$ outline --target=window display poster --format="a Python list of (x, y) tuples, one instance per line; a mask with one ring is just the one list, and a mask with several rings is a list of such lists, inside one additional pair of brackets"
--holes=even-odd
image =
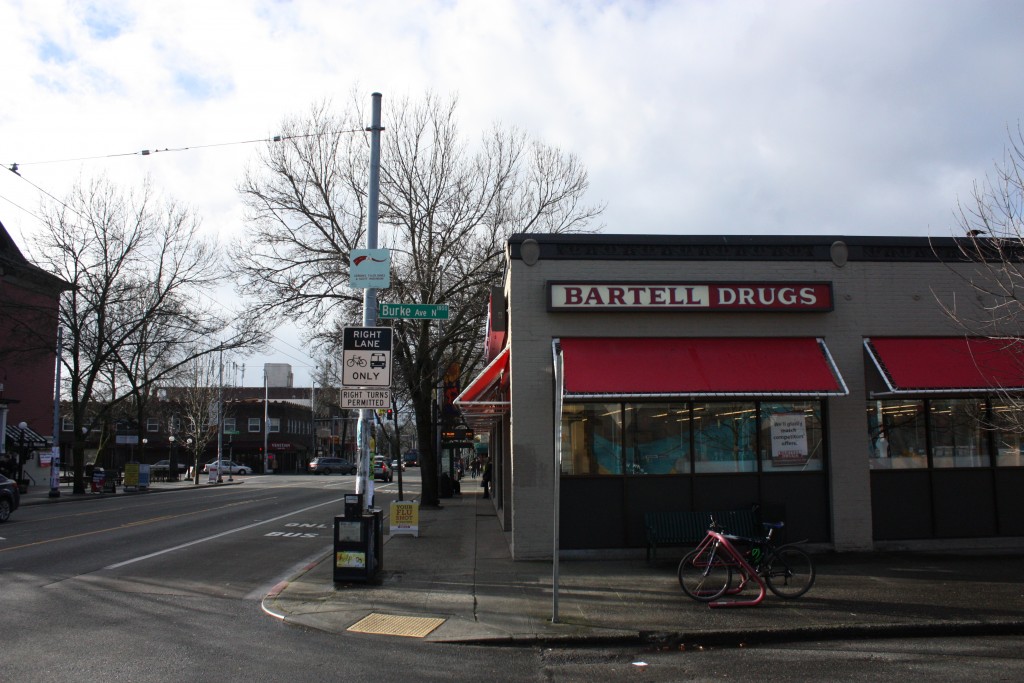
[(782, 413), (772, 415), (770, 419), (772, 458), (776, 465), (802, 465), (807, 463), (808, 455), (806, 425), (804, 413)]

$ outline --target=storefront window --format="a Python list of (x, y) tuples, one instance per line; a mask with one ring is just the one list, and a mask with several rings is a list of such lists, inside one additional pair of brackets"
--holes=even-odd
[(564, 475), (623, 474), (622, 410), (620, 404), (567, 404), (563, 405), (561, 469)]
[(698, 403), (693, 406), (693, 423), (695, 458), (695, 473), (740, 472), (755, 472), (757, 464), (755, 450), (757, 431), (757, 408), (754, 402), (732, 403)]
[(1024, 460), (1021, 455), (1021, 447), (1024, 440), (1024, 406), (1005, 401), (994, 401), (992, 407), (992, 428), (991, 435), (995, 442), (996, 454), (996, 465), (1009, 467), (1024, 466)]
[(982, 399), (937, 399), (929, 401), (930, 429), (933, 467), (939, 468), (962, 467), (984, 467), (990, 464), (983, 427), (986, 416), (986, 401)]
[(927, 468), (925, 425), (925, 404), (923, 400), (901, 400), (869, 401), (867, 409), (867, 418), (870, 441), (869, 461), (871, 469), (898, 469)]
[(690, 413), (688, 405), (681, 404), (627, 404), (625, 408), (626, 425), (625, 442), (626, 472), (630, 474), (688, 474), (690, 470)]
[(801, 401), (803, 402), (761, 403), (761, 458), (763, 471), (819, 471), (823, 469), (823, 435), (821, 419), (821, 403), (817, 401)]

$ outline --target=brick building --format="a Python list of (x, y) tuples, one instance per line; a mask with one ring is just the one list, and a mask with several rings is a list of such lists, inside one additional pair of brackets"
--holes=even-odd
[[(68, 283), (29, 263), (4, 227), (0, 223), (0, 436), (0, 462), (9, 463), (14, 456), (29, 455), (23, 465), (23, 474), (29, 481), (48, 486), (49, 466), (49, 446), (53, 434), (57, 331), (60, 294), (71, 287)], [(18, 426), (23, 423), (28, 427), (23, 430)]]

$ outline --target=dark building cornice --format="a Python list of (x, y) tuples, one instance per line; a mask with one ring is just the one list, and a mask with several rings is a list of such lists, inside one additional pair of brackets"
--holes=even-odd
[(1013, 241), (984, 238), (961, 238), (830, 236), (690, 235), (564, 234), (516, 234), (509, 238), (509, 254), (512, 259), (566, 260), (734, 261), (835, 261), (837, 252), (842, 252), (845, 261), (880, 262), (959, 262), (980, 261), (982, 253), (990, 255), (986, 260), (1001, 260), (1010, 255), (1020, 261), (1024, 252), (1024, 246)]

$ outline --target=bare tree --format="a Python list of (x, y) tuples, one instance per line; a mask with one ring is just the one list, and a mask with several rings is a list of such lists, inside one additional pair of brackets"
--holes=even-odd
[[(413, 407), (423, 462), (423, 504), (437, 504), (438, 488), (432, 407), (440, 370), (458, 361), (466, 378), (479, 367), (489, 286), (500, 284), (506, 240), (512, 233), (583, 231), (604, 208), (582, 204), (589, 183), (585, 168), (575, 156), (527, 138), (522, 131), (492, 127), (472, 149), (459, 134), (456, 99), (444, 101), (429, 93), (420, 101), (403, 100), (387, 111), (381, 152), (380, 241), (392, 254), (391, 288), (378, 293), (380, 302), (448, 304), (451, 318), (443, 324), (420, 321), (394, 321), (394, 380), (403, 383)], [(349, 251), (365, 245), (369, 138), (365, 132), (366, 116), (357, 102), (338, 116), (327, 103), (314, 106), (307, 116), (286, 121), (280, 142), (269, 143), (239, 186), (249, 212), (248, 235), (232, 254), (245, 291), (260, 293), (253, 314), (278, 310), (307, 325), (310, 337), (336, 340), (340, 327), (361, 321), (362, 292), (349, 289)]]
[(192, 467), (193, 483), (198, 484), (200, 480), (200, 456), (217, 435), (221, 397), (219, 386), (217, 360), (212, 355), (192, 359), (169, 378), (167, 396), (169, 402), (167, 410), (173, 414), (170, 420), (178, 443), (185, 446)]
[(243, 348), (257, 343), (259, 332), (252, 324), (234, 325), (234, 315), (215, 312), (209, 293), (225, 275), (217, 248), (199, 236), (199, 222), (190, 211), (171, 202), (159, 202), (147, 182), (138, 192), (126, 192), (102, 178), (77, 185), (64, 202), (43, 207), (46, 229), (35, 239), (41, 266), (74, 285), (61, 300), (60, 319), (67, 333), (63, 356), (65, 389), (69, 395), (73, 422), (74, 493), (84, 493), (84, 434), (124, 400), (132, 399), (143, 418), (149, 390), (180, 366), (224, 348)]
[[(1024, 378), (1024, 339), (1020, 336), (1024, 322), (1024, 133), (1019, 124), (1016, 131), (1010, 131), (1002, 160), (994, 164), (993, 172), (982, 181), (975, 181), (970, 200), (958, 203), (955, 212), (958, 225), (963, 234), (955, 241), (959, 248), (949, 261), (976, 263), (976, 269), (955, 270), (977, 296), (967, 306), (958, 301), (941, 302), (947, 313), (968, 335), (995, 339), (1021, 359), (1019, 374)], [(989, 419), (981, 420), (986, 428), (1024, 434), (1024, 398), (1016, 391), (1005, 391), (995, 388), (1008, 410), (999, 410)]]

